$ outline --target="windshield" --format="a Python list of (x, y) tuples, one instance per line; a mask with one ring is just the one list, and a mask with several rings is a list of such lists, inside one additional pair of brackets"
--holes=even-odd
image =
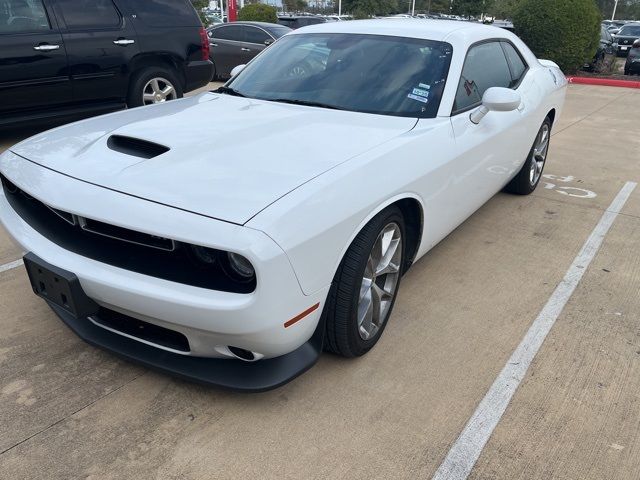
[(333, 34), (296, 34), (283, 37), (267, 49), (228, 84), (236, 93), (246, 97), (290, 103), (310, 104), (314, 106), (394, 116), (430, 118), (436, 116), (450, 63), (452, 48), (448, 43), (427, 40), (375, 35)]
[(620, 36), (628, 35), (629, 36), (640, 36), (640, 25), (636, 26), (626, 26), (621, 29), (619, 33)]

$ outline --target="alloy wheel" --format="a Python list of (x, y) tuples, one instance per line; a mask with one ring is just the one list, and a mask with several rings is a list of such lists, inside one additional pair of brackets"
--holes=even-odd
[(386, 225), (379, 234), (375, 242), (368, 258), (360, 290), (357, 318), (359, 335), (364, 341), (373, 338), (384, 323), (395, 298), (400, 272), (402, 253), (402, 235), (400, 227), (393, 222)]
[(175, 87), (166, 78), (158, 77), (150, 80), (146, 83), (143, 92), (143, 104), (147, 105), (166, 102), (167, 101), (176, 99), (177, 95)]
[(532, 152), (531, 167), (529, 177), (531, 185), (536, 185), (542, 173), (546, 159), (549, 145), (550, 128), (547, 122), (541, 128), (536, 139)]

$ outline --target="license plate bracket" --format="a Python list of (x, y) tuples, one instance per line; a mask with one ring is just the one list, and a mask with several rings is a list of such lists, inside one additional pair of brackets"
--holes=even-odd
[(46, 262), (29, 251), (23, 258), (32, 288), (35, 294), (49, 302), (59, 306), (76, 318), (85, 318), (98, 312), (99, 306), (85, 294), (76, 275)]

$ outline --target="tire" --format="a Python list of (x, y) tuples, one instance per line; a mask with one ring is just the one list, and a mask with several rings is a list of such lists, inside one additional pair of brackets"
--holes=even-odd
[(216, 66), (212, 59), (209, 59), (212, 61), (213, 65), (213, 72), (211, 80), (213, 82), (217, 80), (218, 79), (217, 70)]
[[(548, 152), (550, 140), (552, 123), (549, 117), (546, 117), (541, 126), (535, 139), (532, 147), (523, 166), (516, 176), (508, 183), (504, 190), (509, 193), (523, 195), (527, 195), (533, 192), (536, 188), (542, 176)], [(536, 169), (534, 173), (534, 163)]]
[[(405, 250), (405, 225), (403, 215), (397, 206), (391, 206), (378, 214), (359, 232), (347, 251), (335, 275), (325, 308), (323, 312), (325, 325), (325, 350), (347, 357), (357, 357), (365, 354), (377, 343), (385, 328), (392, 310), (400, 287)], [(375, 246), (384, 245), (388, 240), (387, 257), (383, 255), (380, 263), (376, 262), (372, 250)], [(389, 259), (390, 273), (378, 273), (377, 278), (371, 275), (373, 262), (380, 270), (385, 259)], [(371, 316), (358, 314), (360, 310), (370, 312)], [(377, 296), (379, 291), (386, 291), (390, 295)], [(378, 304), (374, 298), (388, 297)], [(378, 314), (377, 319), (374, 313), (376, 304)], [(379, 240), (384, 237), (385, 243)], [(360, 318), (366, 319), (359, 323)]]
[(603, 53), (596, 61), (593, 65), (593, 71), (597, 73), (603, 72), (605, 69), (605, 56), (604, 51)]
[[(129, 90), (127, 96), (127, 107), (132, 108), (137, 107), (152, 103), (160, 103), (166, 101), (183, 97), (183, 88), (175, 73), (167, 69), (160, 67), (147, 67), (135, 73), (130, 82)], [(162, 98), (158, 97), (152, 100), (144, 100), (145, 90), (147, 94), (151, 94), (160, 90), (165, 91), (164, 85), (169, 85), (174, 89)], [(155, 79), (158, 81), (158, 89), (149, 84)]]

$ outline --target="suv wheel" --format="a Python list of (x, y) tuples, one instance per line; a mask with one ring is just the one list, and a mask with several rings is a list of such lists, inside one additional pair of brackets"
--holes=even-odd
[(150, 67), (137, 72), (132, 78), (127, 98), (127, 104), (129, 108), (152, 104), (161, 103), (183, 97), (183, 91), (179, 81), (171, 71), (156, 67)]

